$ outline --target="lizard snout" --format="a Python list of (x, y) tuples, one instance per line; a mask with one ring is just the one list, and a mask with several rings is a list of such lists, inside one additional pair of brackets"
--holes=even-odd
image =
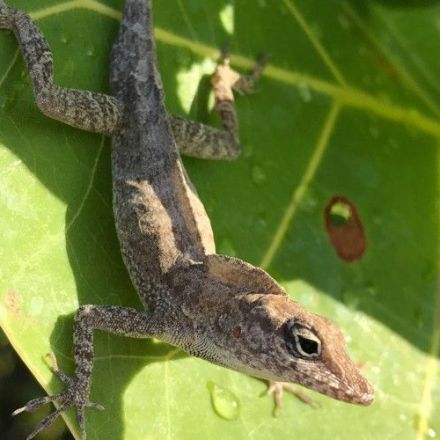
[(351, 398), (350, 402), (355, 403), (366, 406), (370, 405), (374, 400), (374, 390), (370, 383), (365, 379), (361, 377), (362, 381), (359, 385), (357, 390)]

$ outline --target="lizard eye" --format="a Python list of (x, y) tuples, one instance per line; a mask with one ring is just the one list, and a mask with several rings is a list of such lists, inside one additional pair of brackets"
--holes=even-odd
[(289, 350), (293, 352), (294, 355), (307, 359), (318, 359), (321, 353), (321, 341), (312, 330), (299, 324), (297, 324), (291, 321), (286, 325), (287, 346)]

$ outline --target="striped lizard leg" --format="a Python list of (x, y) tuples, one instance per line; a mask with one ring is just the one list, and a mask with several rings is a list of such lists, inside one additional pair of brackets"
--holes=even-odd
[(39, 107), (46, 115), (75, 127), (94, 132), (111, 134), (118, 125), (119, 115), (118, 103), (113, 97), (98, 93), (60, 87), (55, 85), (53, 81), (53, 63), (52, 54), (47, 42), (42, 33), (26, 13), (6, 6), (4, 2), (0, 0), (0, 29), (9, 29), (13, 31), (18, 41), (32, 81), (36, 101)]
[(267, 62), (267, 58), (262, 58), (258, 61), (250, 74), (246, 75), (240, 75), (230, 67), (228, 54), (224, 54), (212, 79), (215, 98), (215, 108), (221, 119), (222, 130), (193, 121), (189, 121), (181, 117), (171, 116), (170, 121), (179, 150), (182, 154), (204, 159), (227, 160), (235, 159), (240, 153), (240, 148), (237, 117), (235, 108), (233, 91), (243, 94), (252, 92), (255, 84), (260, 77)]

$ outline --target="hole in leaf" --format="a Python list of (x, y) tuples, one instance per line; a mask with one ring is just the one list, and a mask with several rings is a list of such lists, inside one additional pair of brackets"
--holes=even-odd
[(360, 259), (364, 253), (366, 248), (366, 239), (362, 222), (353, 203), (347, 198), (343, 196), (334, 196), (327, 205), (324, 212), (326, 230), (329, 236), (330, 241), (338, 256), (345, 261), (350, 262)]
[(345, 203), (341, 201), (337, 201), (337, 202), (331, 205), (330, 211), (329, 216), (330, 214), (330, 220), (333, 226), (337, 227), (342, 226), (346, 224), (350, 221), (351, 217), (351, 211), (350, 206)]

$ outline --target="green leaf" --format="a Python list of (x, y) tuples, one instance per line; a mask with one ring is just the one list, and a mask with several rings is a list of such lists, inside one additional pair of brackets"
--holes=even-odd
[[(205, 75), (212, 71), (218, 47), (230, 40), (234, 66), (245, 70), (260, 51), (271, 53), (271, 63), (255, 95), (238, 99), (243, 156), (233, 164), (184, 160), (211, 217), (219, 251), (232, 254), (267, 268), (286, 288), (290, 295), (312, 310), (332, 318), (347, 334), (349, 350), (376, 388), (376, 402), (369, 408), (351, 406), (316, 395), (322, 407), (315, 410), (286, 395), (281, 417), (272, 418), (272, 398), (259, 396), (266, 388), (262, 382), (191, 357), (158, 341), (131, 340), (98, 333), (92, 399), (106, 406), (106, 412), (88, 411), (89, 438), (136, 439), (170, 438), (251, 439), (305, 438), (420, 439), (435, 437), (440, 430), (439, 218), (440, 62), (440, 2), (428, 1), (419, 7), (401, 7), (398, 1), (298, 0), (267, 1), (171, 0), (154, 4), (160, 66), (170, 110), (212, 123), (216, 119), (207, 110), (209, 84)], [(140, 305), (121, 260), (111, 213), (110, 140), (62, 125), (43, 116), (34, 104), (30, 82), (12, 33), (0, 33), (0, 323), (10, 341), (40, 383), (51, 394), (62, 389), (42, 358), (53, 350), (63, 370), (72, 371), (72, 315), (80, 303)], [(10, 0), (9, 4), (31, 12), (46, 35), (54, 52), (57, 84), (107, 92), (109, 52), (117, 31), (123, 0), (32, 1)], [(345, 195), (356, 207), (366, 235), (368, 249), (358, 261), (349, 263), (338, 258), (325, 231), (323, 211), (334, 195)], [(208, 384), (214, 384), (237, 398), (240, 412), (236, 420), (225, 420), (214, 413)], [(78, 432), (72, 411), (65, 418), (77, 438)]]

